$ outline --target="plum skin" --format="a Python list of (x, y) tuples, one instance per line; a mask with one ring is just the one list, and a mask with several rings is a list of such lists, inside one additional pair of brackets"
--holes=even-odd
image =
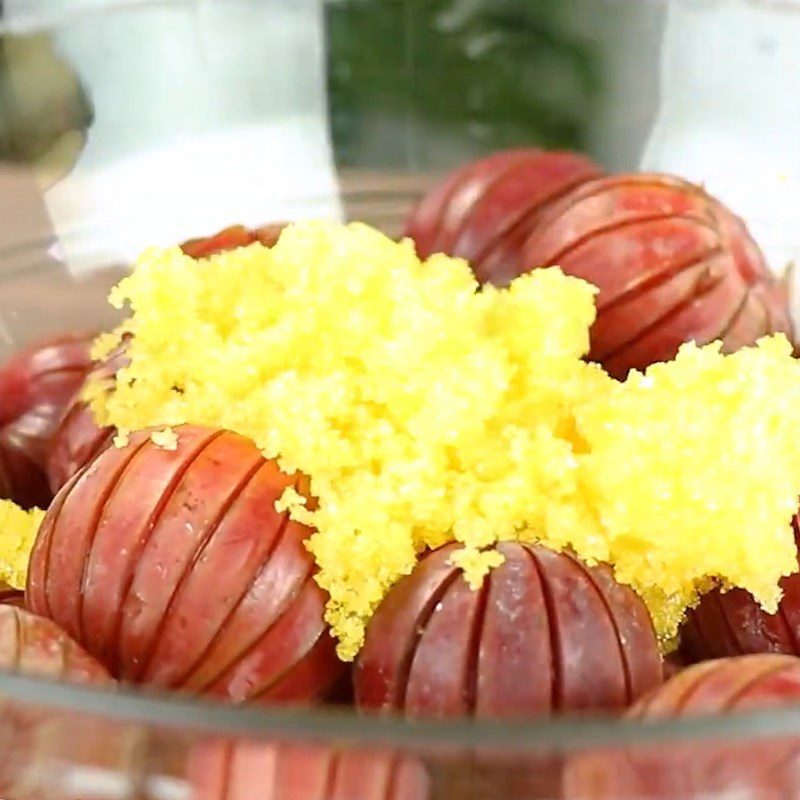
[(181, 425), (176, 451), (158, 448), (146, 430), (133, 435), (126, 448), (108, 448), (59, 492), (45, 517), (32, 553), (26, 596), (27, 607), (57, 622), (115, 675), (123, 680), (213, 695), (232, 701), (305, 702), (321, 699), (345, 672), (323, 618), (327, 597), (314, 580), (314, 562), (304, 543), (311, 531), (274, 508), (287, 486), (303, 491), (303, 477), (285, 475), (248, 440), (230, 432)]
[(83, 390), (89, 382), (112, 382), (120, 368), (128, 365), (127, 346), (130, 334), (126, 334), (120, 344), (104, 358), (95, 363), (63, 412), (52, 438), (47, 464), (47, 478), (50, 489), (54, 495), (79, 471), (110, 446), (115, 435), (114, 427), (99, 425), (91, 408), (83, 396)]
[[(564, 797), (580, 800), (625, 800), (636, 798), (695, 798), (721, 796), (732, 789), (744, 796), (774, 797), (793, 796), (796, 790), (796, 773), (800, 760), (800, 739), (789, 737), (738, 742), (705, 737), (685, 742), (680, 741), (585, 753), (571, 759), (565, 770)], [(765, 710), (800, 704), (800, 658), (777, 654), (758, 654), (715, 660), (691, 666), (642, 698), (627, 713), (628, 718), (641, 721)]]
[(12, 671), (35, 677), (88, 685), (112, 685), (113, 681), (105, 668), (73, 641), (67, 634), (51, 621), (4, 602), (0, 607), (0, 669)]
[(12, 500), (25, 507), (46, 506), (52, 497), (45, 474), (53, 437), (65, 408), (78, 390), (91, 367), (90, 351), (93, 334), (66, 334), (32, 345), (16, 354), (0, 369), (0, 496)]
[[(119, 739), (119, 728), (97, 718), (83, 719), (73, 713), (60, 712), (57, 707), (24, 702), (5, 691), (0, 701), (0, 731), (3, 743), (0, 765), (0, 796), (5, 797), (41, 798), (50, 795), (53, 789), (53, 770), (42, 766), (68, 762), (71, 747), (75, 747), (76, 762), (84, 763), (88, 743), (95, 737), (104, 754), (113, 754)], [(16, 673), (41, 681), (66, 683), (109, 691), (114, 689), (115, 683), (105, 668), (78, 646), (67, 634), (51, 621), (11, 605), (1, 604), (0, 609), (0, 671)]]
[(529, 232), (519, 264), (527, 269), (558, 264), (566, 274), (584, 279), (598, 287), (597, 318), (591, 330), (590, 359), (600, 363), (613, 377), (624, 378), (630, 369), (642, 369), (653, 363), (672, 359), (683, 342), (694, 341), (700, 345), (721, 339), (723, 352), (732, 352), (774, 332), (793, 336), (785, 288), (771, 275), (764, 257), (742, 220), (700, 187), (669, 175), (639, 174), (604, 177), (582, 184), (544, 212)]
[(523, 271), (519, 263), (519, 255), (528, 230), (544, 209), (567, 191), (601, 175), (602, 169), (585, 156), (570, 152), (548, 152), (533, 147), (498, 152), (471, 162), (453, 171), (423, 196), (410, 213), (405, 224), (405, 235), (413, 239), (421, 259), (439, 251), (468, 260), (480, 281), (504, 286), (513, 277)]
[(418, 760), (386, 750), (377, 750), (363, 747), (342, 749), (312, 744), (278, 744), (258, 742), (219, 740), (199, 743), (188, 755), (187, 775), (196, 800), (298, 800), (303, 797), (318, 800), (426, 800), (429, 796), (429, 779), (424, 767)]
[(497, 546), (506, 561), (491, 572), (478, 592), (471, 590), (459, 570), (450, 564), (450, 556), (460, 545), (449, 544), (425, 556), (413, 571), (390, 591), (368, 623), (365, 642), (358, 658), (354, 677), (357, 708), (362, 710), (403, 713), (408, 716), (450, 718), (468, 715), (493, 718), (512, 718), (567, 711), (621, 709), (661, 682), (663, 669), (652, 622), (643, 603), (631, 589), (615, 582), (607, 566), (587, 567), (568, 553), (557, 553), (541, 546), (508, 542)]

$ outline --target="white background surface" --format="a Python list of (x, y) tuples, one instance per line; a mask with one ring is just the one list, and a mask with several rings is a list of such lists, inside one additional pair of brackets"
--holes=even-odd
[(800, 257), (800, 2), (775, 3), (740, 0), (701, 3), (678, 0), (670, 5), (661, 62), (661, 102), (659, 116), (642, 158), (642, 169), (673, 172), (703, 184), (745, 218), (777, 274)]
[(321, 0), (275, 0), (255, 2), (205, 0), (159, 5), (144, 3), (134, 14), (124, 11), (81, 15), (74, 0), (7, 0), (7, 13), (12, 23), (24, 28), (31, 20), (30, 12), (66, 12), (67, 23), (55, 28), (58, 50), (81, 76), (94, 106), (95, 117), (87, 145), (72, 173), (48, 192), (45, 200), (69, 266), (75, 273), (133, 258), (147, 244), (169, 244), (240, 222), (253, 225), (290, 218), (341, 216), (341, 209), (332, 161), (325, 94), (324, 40)]

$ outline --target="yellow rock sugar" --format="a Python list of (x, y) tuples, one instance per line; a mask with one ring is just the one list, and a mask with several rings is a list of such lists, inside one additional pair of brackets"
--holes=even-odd
[(420, 263), (409, 242), (395, 243), (367, 226), (306, 223), (289, 227), (273, 249), (257, 244), (195, 262), (176, 249), (147, 251), (112, 295), (112, 303), (130, 305), (130, 366), (120, 371), (114, 391), (92, 393), (92, 405), (101, 422), (117, 425), (121, 435), (148, 426), (175, 426), (187, 422), (231, 429), (249, 437), (286, 470), (306, 473), (318, 505), (307, 509), (296, 495), (282, 498), (294, 517), (317, 528), (308, 545), (319, 567), (318, 582), (331, 594), (327, 612), (343, 658), (354, 657), (373, 609), (397, 579), (412, 570), (422, 549), (460, 540), (466, 547), (454, 557), (474, 585), (499, 561), (491, 546), (503, 539), (535, 540), (559, 548), (571, 546), (586, 559), (611, 559), (619, 576), (643, 592), (663, 637), (671, 636), (687, 604), (713, 580), (747, 587), (766, 603), (775, 602), (777, 580), (795, 566), (789, 522), (800, 487), (800, 463), (792, 443), (800, 421), (800, 369), (779, 339), (728, 359), (712, 350), (687, 349), (678, 361), (619, 384), (583, 360), (594, 315), (593, 288), (554, 269), (538, 270), (515, 281), (508, 290), (479, 289), (465, 262), (439, 255)]
[(577, 411), (579, 427), (591, 450), (582, 457), (582, 481), (606, 534), (601, 547), (583, 539), (572, 542), (578, 551), (614, 563), (618, 579), (631, 584), (647, 601), (663, 637), (674, 635), (682, 612), (712, 576), (724, 577), (724, 584), (748, 588), (771, 611), (780, 597), (775, 577), (796, 569), (795, 545), (787, 526), (797, 508), (800, 471), (800, 432), (797, 428), (797, 405), (800, 401), (800, 363), (791, 358), (791, 347), (784, 337), (776, 337), (726, 357), (714, 346), (684, 345), (674, 362), (651, 366), (645, 375), (636, 373)]
[(15, 589), (25, 589), (27, 575), (29, 556), (44, 515), (43, 511), (36, 509), (25, 511), (9, 500), (0, 500), (0, 580)]
[(178, 446), (178, 437), (175, 431), (171, 427), (167, 427), (162, 430), (158, 430), (153, 432), (150, 437), (151, 441), (158, 447), (164, 450), (171, 451), (176, 451)]

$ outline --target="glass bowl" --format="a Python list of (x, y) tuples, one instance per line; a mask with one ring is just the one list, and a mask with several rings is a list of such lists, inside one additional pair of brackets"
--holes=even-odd
[[(585, 150), (609, 169), (670, 171), (702, 183), (744, 216), (778, 274), (800, 253), (800, 161), (796, 133), (800, 125), (800, 3), (788, 0), (162, 0), (7, 0), (0, 4), (0, 355), (4, 358), (27, 343), (64, 330), (108, 330), (118, 318), (104, 297), (139, 251), (148, 244), (172, 244), (238, 223), (252, 225), (318, 216), (364, 220), (397, 237), (409, 207), (452, 166), (497, 149), (525, 144)], [(345, 708), (301, 709), (239, 707), (141, 690), (99, 691), (4, 674), (0, 678), (0, 795), (8, 800), (132, 799), (307, 800), (539, 799), (776, 798), (800, 797), (800, 709), (645, 723), (595, 716), (514, 722), (421, 722), (360, 716)]]

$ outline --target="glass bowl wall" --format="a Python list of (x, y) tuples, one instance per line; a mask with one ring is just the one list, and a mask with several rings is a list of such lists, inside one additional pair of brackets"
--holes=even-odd
[[(799, 249), (792, 218), (800, 203), (800, 159), (795, 154), (799, 119), (800, 11), (794, 2), (655, 0), (199, 0), (4, 0), (0, 17), (0, 356), (54, 331), (109, 328), (117, 318), (104, 296), (139, 250), (150, 244), (171, 244), (237, 223), (249, 225), (318, 216), (365, 220), (397, 236), (410, 205), (450, 167), (497, 148), (525, 145), (585, 150), (611, 170), (670, 170), (705, 183), (746, 217), (778, 273)], [(570, 719), (510, 725), (468, 722), (431, 724), (361, 718), (343, 709), (301, 711), (224, 707), (182, 697), (92, 692), (0, 675), (0, 796), (13, 800), (36, 798), (182, 798), (365, 800), (574, 798), (793, 797), (800, 794), (800, 711), (638, 726), (607, 718)]]

